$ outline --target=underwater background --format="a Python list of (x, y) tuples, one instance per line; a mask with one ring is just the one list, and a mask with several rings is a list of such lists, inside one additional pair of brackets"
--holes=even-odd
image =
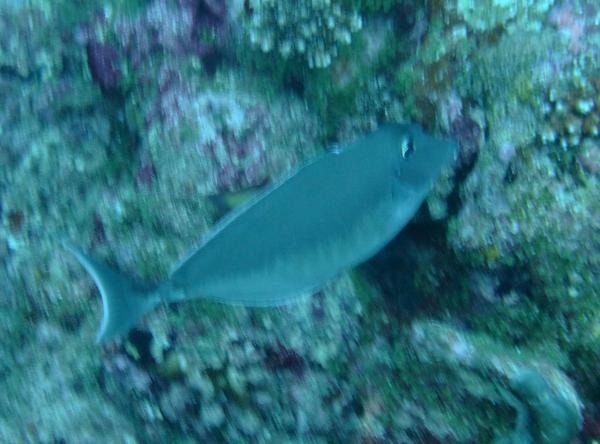
[[(594, 0), (276, 0), (0, 0), (0, 443), (591, 443), (600, 442), (600, 4)], [(100, 345), (93, 342), (103, 308), (93, 281), (59, 243), (67, 238), (96, 257), (145, 281), (158, 282), (222, 216), (238, 194), (277, 180), (334, 144), (351, 140), (388, 122), (416, 122), (432, 133), (455, 139), (461, 146), (454, 166), (438, 182), (413, 220), (376, 258), (340, 276), (312, 297), (278, 308), (242, 308), (200, 300), (160, 306), (123, 339)]]

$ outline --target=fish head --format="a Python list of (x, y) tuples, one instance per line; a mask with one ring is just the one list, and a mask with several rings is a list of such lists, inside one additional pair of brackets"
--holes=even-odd
[(428, 192), (444, 167), (451, 165), (455, 158), (457, 151), (457, 145), (455, 141), (438, 137), (425, 133), (419, 125), (410, 124), (408, 125), (394, 125), (390, 129), (393, 142), (392, 146), (396, 153), (394, 157), (394, 173), (402, 188), (422, 192)]

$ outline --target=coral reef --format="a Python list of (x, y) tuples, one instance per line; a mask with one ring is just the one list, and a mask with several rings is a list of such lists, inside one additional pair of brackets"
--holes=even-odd
[[(597, 282), (600, 265), (599, 7), (590, 0), (470, 0), (308, 0), (293, 4), (269, 1), (113, 0), (103, 3), (35, 0), (0, 5), (0, 125), (0, 281), (4, 283), (0, 311), (0, 441), (7, 442), (539, 442), (543, 443), (590, 442), (600, 439), (600, 302)], [(218, 220), (213, 196), (253, 188), (278, 179), (328, 145), (389, 121), (410, 121), (456, 138), (461, 146), (454, 171), (443, 178), (408, 228), (372, 262), (335, 280), (312, 297), (279, 309), (247, 309), (196, 301), (172, 305), (153, 313), (122, 341), (102, 346), (92, 344), (100, 314), (98, 294), (85, 274), (60, 248), (60, 239), (70, 239), (115, 266), (149, 281), (161, 279), (177, 259)]]

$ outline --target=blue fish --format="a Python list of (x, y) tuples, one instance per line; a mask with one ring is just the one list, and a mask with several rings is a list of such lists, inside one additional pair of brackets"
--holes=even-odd
[(70, 243), (63, 244), (88, 271), (99, 289), (103, 304), (103, 316), (97, 337), (98, 342), (124, 336), (144, 314), (160, 303), (199, 298), (230, 304), (249, 306), (275, 306), (288, 303), (316, 291), (338, 274), (369, 259), (398, 234), (418, 210), (443, 168), (451, 164), (456, 152), (456, 142), (427, 135), (418, 125), (391, 124), (328, 152), (234, 210), (213, 227), (200, 247), (193, 251), (175, 268), (167, 279), (158, 285), (142, 285), (129, 277), (95, 260)]

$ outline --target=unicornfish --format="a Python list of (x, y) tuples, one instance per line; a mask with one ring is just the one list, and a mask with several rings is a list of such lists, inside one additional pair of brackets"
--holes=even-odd
[(201, 245), (176, 266), (167, 279), (157, 285), (144, 285), (94, 259), (69, 242), (63, 244), (79, 261), (92, 277), (100, 292), (103, 305), (103, 316), (97, 336), (98, 342), (124, 336), (143, 315), (158, 304), (200, 298), (230, 304), (249, 306), (275, 306), (288, 303), (317, 290), (341, 272), (357, 265), (371, 257), (396, 236), (415, 214), (444, 167), (450, 165), (456, 153), (456, 142), (426, 134), (418, 125), (389, 124), (381, 127), (376, 131), (328, 151), (281, 182), (271, 185), (258, 195), (233, 210), (212, 228)]

